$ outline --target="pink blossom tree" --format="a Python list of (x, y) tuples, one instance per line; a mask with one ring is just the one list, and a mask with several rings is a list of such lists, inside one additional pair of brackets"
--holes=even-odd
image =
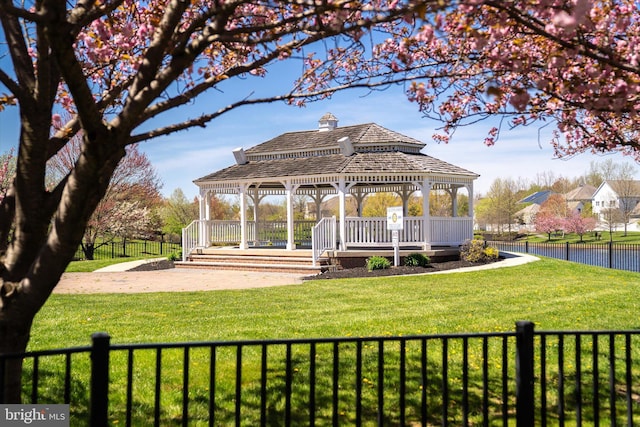
[(551, 234), (563, 228), (563, 219), (547, 211), (540, 211), (536, 216), (534, 222), (534, 226), (536, 231), (542, 233), (547, 233), (549, 242), (551, 239)]
[[(112, 175), (105, 194), (96, 207), (86, 226), (83, 238), (80, 245), (86, 258), (90, 260), (94, 259), (94, 252), (103, 245), (107, 245), (116, 237), (127, 238), (151, 234), (154, 225), (161, 226), (152, 221), (151, 209), (157, 207), (161, 201), (160, 190), (162, 185), (153, 166), (147, 156), (139, 150), (137, 145), (133, 145), (126, 148), (126, 155), (119, 163)], [(60, 149), (56, 155), (50, 159), (47, 166), (51, 173), (58, 181), (72, 170), (81, 152), (81, 139), (77, 136)], [(129, 228), (122, 228), (122, 218), (129, 218), (132, 224), (137, 224)], [(124, 229), (136, 230), (137, 233), (122, 233)], [(135, 219), (137, 214), (141, 215), (140, 221)]]
[(6, 153), (0, 155), (0, 203), (1, 203), (10, 187), (12, 181), (15, 175), (15, 158), (12, 149)]
[(566, 232), (578, 234), (580, 238), (580, 242), (584, 241), (583, 240), (583, 235), (588, 232), (593, 231), (595, 228), (597, 223), (595, 218), (590, 216), (588, 217), (584, 217), (578, 212), (571, 212), (564, 220), (564, 228)]
[[(419, 19), (404, 27), (388, 27), (388, 37), (375, 48), (375, 55), (368, 61), (352, 57), (350, 52), (334, 52), (346, 73), (340, 76), (346, 86), (355, 80), (363, 84), (370, 83), (370, 69), (382, 66), (387, 72), (381, 83), (410, 81), (407, 91), (411, 100), (416, 102), (425, 116), (444, 121), (443, 132), (435, 137), (445, 143), (456, 129), (498, 115), (510, 119), (488, 129), (485, 144), (494, 145), (503, 126), (515, 127), (536, 124), (542, 127), (551, 123), (555, 129), (552, 141), (558, 155), (572, 155), (586, 151), (599, 153), (617, 151), (639, 158), (640, 104), (637, 100), (640, 93), (640, 42), (636, 36), (640, 31), (640, 20), (637, 1), (550, 0), (546, 1), (514, 0), (469, 0), (446, 2), (448, 7), (439, 11), (433, 2), (423, 2)], [(328, 83), (319, 76), (333, 74), (332, 65), (316, 61), (303, 80), (315, 89), (328, 87)]]

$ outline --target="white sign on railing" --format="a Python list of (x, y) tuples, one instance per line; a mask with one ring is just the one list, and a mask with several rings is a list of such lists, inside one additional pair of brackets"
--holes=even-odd
[(387, 207), (387, 230), (403, 230), (403, 207), (402, 206), (398, 207)]

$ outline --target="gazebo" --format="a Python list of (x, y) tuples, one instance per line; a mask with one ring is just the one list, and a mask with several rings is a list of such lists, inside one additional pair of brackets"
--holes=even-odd
[[(216, 245), (230, 245), (241, 251), (259, 247), (277, 247), (290, 251), (311, 247), (314, 261), (327, 251), (346, 251), (365, 248), (389, 248), (392, 244), (392, 233), (387, 229), (387, 217), (362, 217), (363, 202), (368, 195), (380, 192), (398, 193), (403, 206), (403, 222), (398, 244), (402, 247), (428, 250), (434, 247), (456, 247), (473, 236), (473, 182), (480, 175), (422, 153), (425, 143), (373, 123), (339, 127), (337, 118), (329, 112), (320, 118), (318, 129), (286, 133), (246, 150), (239, 148), (234, 150), (236, 164), (194, 180), (199, 189), (200, 218), (183, 230), (183, 259), (187, 259), (194, 250)], [(210, 216), (210, 202), (212, 194), (240, 196), (240, 219), (232, 221), (212, 220)], [(264, 197), (273, 195), (286, 197), (287, 221), (264, 221), (259, 216), (259, 206)], [(432, 191), (448, 192), (451, 202), (448, 216), (430, 216), (429, 195)], [(294, 220), (294, 197), (307, 196), (315, 210), (314, 220)], [(422, 194), (422, 216), (408, 216), (409, 197), (416, 192)], [(333, 197), (338, 197), (338, 217), (322, 217), (322, 203)], [(458, 214), (457, 195), (461, 189), (467, 192), (469, 206), (463, 217)], [(346, 200), (349, 196), (355, 199), (357, 216), (346, 216)], [(253, 202), (253, 218), (248, 218), (248, 198)]]

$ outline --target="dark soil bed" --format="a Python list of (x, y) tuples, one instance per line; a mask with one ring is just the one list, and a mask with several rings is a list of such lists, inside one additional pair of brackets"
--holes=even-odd
[(316, 275), (304, 277), (304, 280), (350, 278), (357, 278), (380, 277), (399, 275), (420, 274), (430, 273), (440, 271), (483, 265), (483, 263), (476, 263), (460, 260), (455, 261), (435, 262), (426, 267), (413, 267), (405, 266), (391, 267), (387, 269), (381, 269), (368, 271), (366, 267), (361, 267), (337, 270), (338, 271), (329, 271)]

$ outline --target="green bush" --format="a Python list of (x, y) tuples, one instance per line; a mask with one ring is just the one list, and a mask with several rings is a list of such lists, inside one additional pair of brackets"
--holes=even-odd
[(429, 257), (421, 253), (414, 253), (407, 255), (404, 259), (404, 266), (421, 267), (427, 267), (430, 263)]
[(179, 252), (174, 252), (170, 254), (169, 253), (168, 260), (171, 261), (181, 261), (182, 259), (182, 251), (177, 251)]
[(460, 257), (463, 260), (470, 262), (489, 262), (497, 260), (500, 252), (494, 247), (485, 247), (483, 240), (471, 240), (466, 242), (461, 248)]
[(391, 266), (391, 262), (387, 258), (380, 256), (371, 256), (366, 260), (366, 264), (368, 271), (378, 270), (379, 269), (386, 269)]

